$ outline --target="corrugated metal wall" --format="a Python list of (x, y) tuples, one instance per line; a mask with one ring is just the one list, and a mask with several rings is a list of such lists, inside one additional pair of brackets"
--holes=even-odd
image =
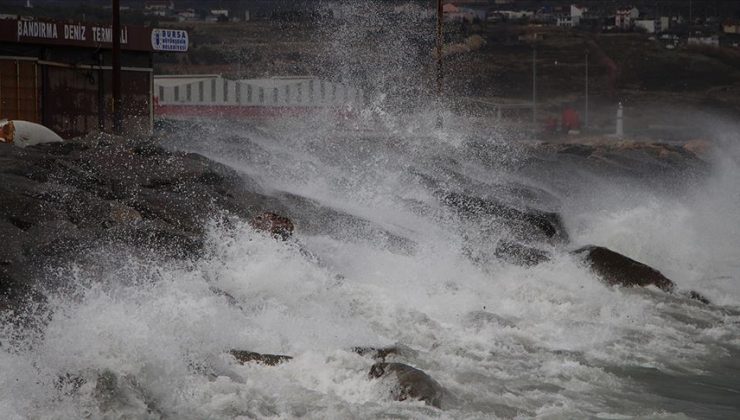
[[(42, 69), (45, 73), (43, 109), (43, 124), (67, 138), (83, 135), (89, 132), (101, 129), (108, 131), (112, 128), (111, 70), (69, 68), (60, 66), (44, 65)], [(148, 132), (151, 127), (151, 73), (144, 71), (122, 71), (122, 84), (124, 88), (122, 96), (124, 121), (124, 131), (128, 133)]]
[[(51, 63), (23, 57), (0, 57), (0, 119), (23, 120), (41, 123), (65, 138), (71, 138), (102, 129), (108, 130), (112, 128), (112, 115), (111, 72), (109, 68), (102, 69), (93, 66), (75, 67), (61, 63)], [(129, 69), (122, 72), (124, 119), (125, 129), (130, 133), (150, 132), (152, 125), (152, 105), (151, 101), (152, 73), (147, 69)]]
[(39, 80), (36, 61), (20, 58), (0, 58), (0, 119), (16, 119), (40, 122)]

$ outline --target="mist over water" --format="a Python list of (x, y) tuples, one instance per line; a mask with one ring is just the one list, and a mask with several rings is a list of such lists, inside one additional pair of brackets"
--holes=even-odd
[[(356, 120), (339, 122), (329, 116), (259, 125), (207, 121), (191, 122), (163, 140), (168, 148), (197, 152), (237, 170), (248, 184), (305, 217), (316, 206), (347, 215), (296, 225), (295, 241), (278, 242), (235, 219), (231, 226), (212, 223), (202, 259), (178, 262), (124, 249), (100, 249), (95, 266), (70, 266), (58, 273), (71, 287), (49, 295), (50, 305), (39, 317), (47, 320), (43, 329), (27, 331), (9, 322), (0, 323), (0, 418), (353, 418), (733, 418), (740, 412), (740, 262), (740, 154), (734, 126), (723, 126), (706, 171), (688, 172), (682, 180), (657, 171), (647, 178), (626, 169), (617, 174), (560, 157), (556, 160), (539, 159), (529, 145), (508, 141), (513, 133), (467, 127), (465, 117), (447, 113), (446, 129), (434, 129), (436, 114), (430, 105), (405, 114), (384, 101), (392, 93), (378, 88)], [(491, 257), (498, 242), (516, 236), (507, 226), (463, 218), (441, 202), (437, 190), (466, 191), (523, 207), (530, 206), (562, 214), (571, 242), (563, 248), (541, 241), (537, 245), (554, 253), (553, 260), (527, 269)], [(711, 306), (653, 289), (609, 288), (568, 251), (589, 244), (603, 245), (657, 268), (684, 290), (698, 290), (713, 302)], [(401, 345), (409, 354), (403, 361), (425, 371), (448, 390), (442, 411), (419, 402), (392, 402), (386, 384), (367, 379), (372, 360), (353, 353), (351, 347)], [(227, 352), (232, 349), (292, 355), (295, 359), (281, 366), (239, 365)], [(397, 66), (387, 69), (385, 83), (400, 86), (387, 75), (407, 72), (406, 61), (392, 54)], [(352, 51), (339, 48), (347, 32), (340, 32), (334, 47), (349, 58)], [(345, 81), (357, 73), (347, 65)], [(212, 290), (226, 291), (235, 303)]]

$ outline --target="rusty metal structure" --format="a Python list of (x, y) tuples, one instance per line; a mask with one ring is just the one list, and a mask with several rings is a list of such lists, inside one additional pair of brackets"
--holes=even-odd
[[(66, 138), (83, 135), (92, 131), (112, 131), (114, 126), (113, 73), (113, 30), (111, 24), (104, 24), (17, 18), (0, 20), (0, 119), (25, 120), (43, 124)], [(120, 29), (121, 59), (120, 84), (127, 87), (119, 99), (123, 125), (129, 130), (150, 131), (153, 125), (153, 53), (161, 51), (187, 52), (187, 33), (123, 24)]]

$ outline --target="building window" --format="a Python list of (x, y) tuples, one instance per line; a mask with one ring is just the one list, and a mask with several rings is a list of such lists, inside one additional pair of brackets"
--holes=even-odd
[(253, 99), (252, 100), (253, 95), (253, 91), (252, 86), (248, 84), (247, 87), (247, 101), (248, 103), (252, 103)]
[(274, 88), (273, 91), (273, 103), (275, 104), (279, 103), (278, 102), (279, 91), (278, 88)]
[(174, 89), (174, 99), (175, 101), (179, 101), (180, 97), (179, 92), (179, 86), (175, 86)]
[(200, 81), (198, 86), (199, 92), (199, 101), (202, 102), (204, 101), (204, 81)]
[(302, 84), (298, 84), (297, 87), (296, 101), (297, 103), (301, 103), (302, 101)]
[(309, 97), (308, 101), (309, 103), (313, 103), (314, 101), (314, 80), (310, 80), (309, 83)]
[(259, 103), (263, 104), (265, 100), (265, 95), (264, 88), (260, 87), (259, 90)]
[(236, 102), (239, 104), (241, 104), (241, 86), (242, 86), (240, 82), (236, 82), (235, 94), (236, 96)]
[(286, 104), (290, 103), (290, 95), (291, 91), (290, 89), (290, 85), (286, 85), (285, 88)]
[(164, 88), (165, 87), (161, 86), (159, 88), (159, 101), (161, 102), (165, 100), (164, 95)]
[(216, 102), (216, 80), (215, 78), (211, 80), (211, 102)]
[(224, 102), (228, 102), (229, 98), (228, 92), (229, 84), (227, 80), (223, 80), (223, 100)]
[(186, 87), (186, 101), (192, 101), (192, 84), (187, 84)]

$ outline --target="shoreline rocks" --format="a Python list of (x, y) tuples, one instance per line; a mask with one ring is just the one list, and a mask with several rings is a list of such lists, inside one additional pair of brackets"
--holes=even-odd
[(197, 154), (166, 151), (148, 139), (129, 139), (100, 135), (56, 143), (42, 144), (21, 148), (8, 144), (0, 144), (0, 232), (5, 243), (0, 250), (0, 309), (21, 309), (28, 299), (39, 300), (38, 287), (48, 270), (71, 261), (83, 261), (87, 252), (109, 244), (123, 245), (142, 252), (164, 258), (195, 258), (202, 250), (207, 223), (212, 220), (225, 220), (232, 216), (247, 218), (272, 204), (271, 199), (250, 189), (255, 185), (231, 169)]

